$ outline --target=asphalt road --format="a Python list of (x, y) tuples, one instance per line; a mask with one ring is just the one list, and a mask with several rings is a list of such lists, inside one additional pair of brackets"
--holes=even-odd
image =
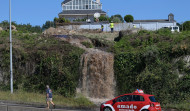
[(99, 111), (99, 108), (77, 108), (67, 107), (59, 108), (59, 107), (55, 109), (46, 109), (44, 105), (36, 105), (32, 104), (28, 105), (24, 104), (20, 104), (5, 102), (0, 102), (0, 111)]

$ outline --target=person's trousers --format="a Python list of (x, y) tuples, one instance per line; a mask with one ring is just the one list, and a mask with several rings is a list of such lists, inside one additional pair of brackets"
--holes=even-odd
[(113, 33), (114, 29), (115, 28), (111, 28), (111, 33)]

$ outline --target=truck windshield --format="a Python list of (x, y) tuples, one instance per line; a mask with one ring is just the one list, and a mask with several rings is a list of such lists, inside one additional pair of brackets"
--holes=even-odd
[(150, 96), (149, 98), (151, 102), (156, 102), (156, 98), (155, 100), (154, 96)]

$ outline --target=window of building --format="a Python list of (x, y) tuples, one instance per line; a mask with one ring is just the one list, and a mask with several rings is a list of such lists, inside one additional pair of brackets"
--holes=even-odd
[(102, 5), (95, 2), (96, 1), (88, 0), (73, 0), (69, 2), (65, 4), (64, 3), (63, 10), (76, 10), (80, 9), (80, 10), (95, 9), (101, 9), (101, 7)]
[(86, 9), (88, 9), (88, 5), (86, 5)]

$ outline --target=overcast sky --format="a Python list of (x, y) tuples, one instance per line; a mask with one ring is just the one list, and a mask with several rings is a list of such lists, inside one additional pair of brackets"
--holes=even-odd
[[(100, 0), (103, 5), (103, 11), (108, 12), (109, 17), (110, 16), (116, 14), (120, 14), (123, 16), (129, 14), (133, 15), (136, 20), (155, 19), (167, 19), (169, 13), (173, 13), (176, 21), (180, 23), (184, 22), (185, 21), (190, 20), (190, 12), (189, 14), (190, 8), (190, 0)], [(24, 24), (29, 23), (33, 25), (38, 25), (42, 26), (45, 22), (45, 21), (49, 20), (53, 21), (54, 17), (58, 17), (58, 13), (62, 12), (61, 3), (64, 0), (11, 0), (12, 2), (12, 21), (15, 21), (20, 24)], [(4, 20), (9, 20), (9, 0), (0, 0), (0, 23)]]

